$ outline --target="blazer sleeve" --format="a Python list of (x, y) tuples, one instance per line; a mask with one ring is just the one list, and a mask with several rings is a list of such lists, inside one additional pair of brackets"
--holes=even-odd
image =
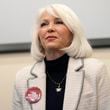
[(20, 96), (17, 90), (16, 85), (14, 85), (13, 96), (13, 100), (12, 104), (13, 104), (12, 106), (12, 110), (23, 110), (22, 105), (22, 101), (20, 100)]
[(105, 65), (103, 64), (99, 70), (99, 73), (97, 75), (97, 90), (98, 88), (97, 92), (98, 96), (97, 94), (98, 102), (98, 110), (110, 110), (110, 77), (108, 73)]

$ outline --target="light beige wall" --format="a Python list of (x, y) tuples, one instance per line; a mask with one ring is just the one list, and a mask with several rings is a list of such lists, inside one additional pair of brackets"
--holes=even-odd
[(12, 92), (13, 84), (15, 77), (16, 72), (21, 68), (31, 63), (32, 62), (33, 62), (29, 54), (30, 53), (12, 53), (8, 54), (1, 54), (0, 57), (0, 110), (12, 110), (11, 107)]
[[(30, 55), (30, 53), (11, 53), (7, 54), (1, 54), (0, 57), (0, 110), (11, 110), (11, 106), (12, 94), (13, 83), (14, 81), (16, 72), (21, 68), (34, 62)], [(95, 49), (94, 52), (93, 57), (95, 57), (102, 60), (107, 66), (107, 67), (109, 70), (110, 73), (110, 48), (106, 49)]]

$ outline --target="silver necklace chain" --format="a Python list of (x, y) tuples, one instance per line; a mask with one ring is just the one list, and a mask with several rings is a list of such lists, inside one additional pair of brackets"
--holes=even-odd
[(53, 79), (47, 71), (47, 75), (48, 77), (51, 81), (52, 82), (56, 85), (57, 85), (56, 90), (56, 92), (61, 92), (61, 89), (62, 91), (61, 85), (66, 77), (66, 73), (65, 75), (60, 82), (57, 82), (54, 80)]

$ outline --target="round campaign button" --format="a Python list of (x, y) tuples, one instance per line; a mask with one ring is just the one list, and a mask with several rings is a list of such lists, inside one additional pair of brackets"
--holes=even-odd
[(41, 98), (42, 94), (41, 90), (37, 87), (31, 87), (30, 89), (29, 87), (25, 94), (25, 97), (28, 102), (32, 104), (35, 103), (37, 103)]

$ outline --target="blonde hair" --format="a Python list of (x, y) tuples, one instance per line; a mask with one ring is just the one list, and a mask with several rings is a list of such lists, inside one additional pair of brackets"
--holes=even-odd
[(48, 6), (44, 8), (43, 8), (40, 10), (37, 18), (37, 22), (33, 37), (33, 39), (31, 47), (31, 53), (33, 57), (34, 58), (38, 61), (42, 60), (45, 56), (43, 52), (42, 53), (42, 48), (43, 48), (39, 40), (38, 36), (37, 31), (39, 27), (39, 22), (41, 17), (43, 13), (48, 12), (48, 13), (53, 15), (54, 16), (59, 16), (68, 28), (73, 34), (73, 40), (70, 46), (65, 48), (61, 49), (62, 50), (70, 56), (76, 58), (83, 58), (90, 57), (92, 53), (92, 49), (86, 38), (85, 33), (82, 27), (79, 19), (75, 13), (68, 7), (66, 5), (60, 4), (52, 4)]

